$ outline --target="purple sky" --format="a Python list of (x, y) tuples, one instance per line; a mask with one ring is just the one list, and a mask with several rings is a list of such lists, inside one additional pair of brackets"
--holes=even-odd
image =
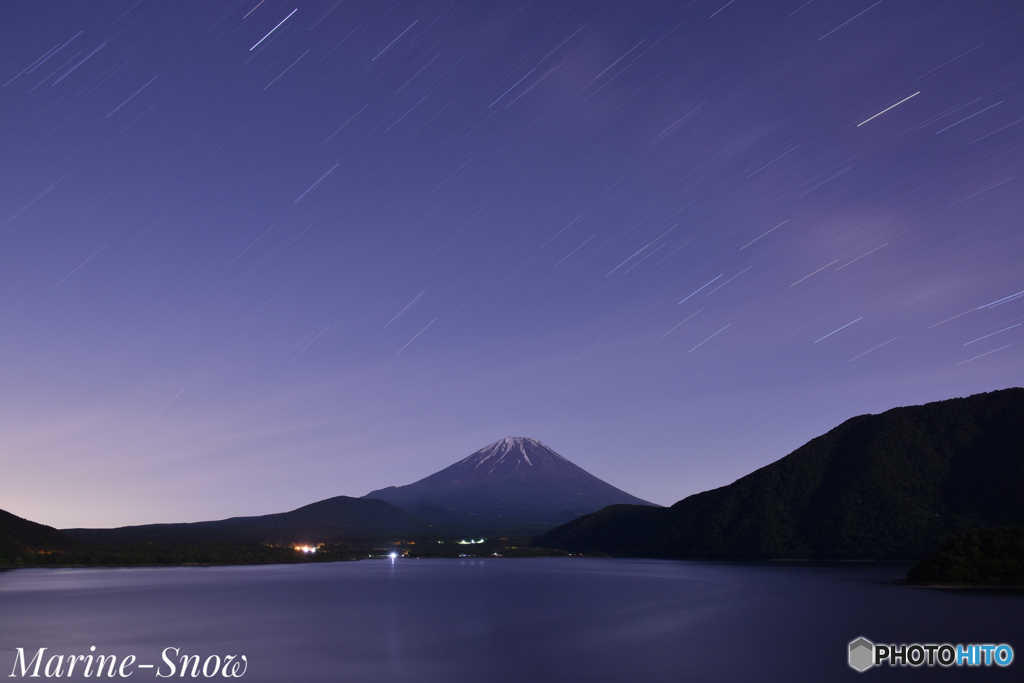
[(419, 479), (506, 435), (532, 435), (593, 474), (635, 495), (663, 504), (731, 482), (854, 415), (1023, 384), (1024, 378), (1024, 8), (1016, 0), (585, 2), (220, 1), (43, 3), (11, 0), (0, 11), (0, 508), (55, 526), (107, 526), (267, 513)]

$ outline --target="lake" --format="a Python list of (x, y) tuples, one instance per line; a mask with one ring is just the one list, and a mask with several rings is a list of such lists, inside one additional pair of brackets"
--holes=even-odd
[(50, 655), (131, 654), (154, 669), (134, 669), (133, 680), (147, 680), (166, 668), (160, 652), (175, 646), (179, 655), (247, 655), (246, 681), (426, 681), (430, 682), (713, 681), (819, 681), (849, 679), (917, 680), (971, 677), (1017, 680), (1024, 658), (1005, 669), (875, 668), (861, 675), (846, 666), (847, 644), (860, 635), (878, 643), (1009, 643), (1024, 656), (1024, 593), (921, 590), (887, 584), (905, 574), (906, 565), (743, 564), (576, 558), (466, 560), (385, 560), (273, 566), (97, 569), (26, 569), (0, 572), (0, 677), (8, 678), (19, 646), (30, 656), (43, 646)]

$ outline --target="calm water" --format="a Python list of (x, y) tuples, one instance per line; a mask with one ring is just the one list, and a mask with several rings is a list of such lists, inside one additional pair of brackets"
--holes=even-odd
[[(1024, 666), (1024, 595), (917, 590), (885, 584), (905, 573), (905, 567), (750, 565), (633, 560), (566, 559), (373, 561), (292, 566), (198, 568), (19, 570), (0, 573), (0, 675), (6, 679), (14, 663), (14, 648), (49, 647), (48, 654), (86, 654), (93, 644), (101, 653), (135, 654), (141, 663), (160, 664), (160, 652), (171, 645), (190, 655), (246, 654), (249, 663), (246, 681), (485, 681), (489, 682), (841, 680), (983, 678), (1017, 681)], [(862, 635), (876, 642), (1007, 642), (1015, 647), (1018, 659), (1006, 670), (874, 669), (859, 675), (845, 665), (847, 642)], [(149, 680), (156, 670), (138, 670), (131, 680)]]

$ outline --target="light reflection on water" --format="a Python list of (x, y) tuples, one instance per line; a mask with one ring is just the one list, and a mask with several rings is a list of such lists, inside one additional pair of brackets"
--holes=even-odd
[[(85, 654), (95, 644), (98, 653), (135, 654), (141, 663), (159, 664), (161, 650), (171, 645), (188, 654), (248, 655), (247, 681), (623, 681), (676, 681), (829, 680), (856, 675), (845, 663), (847, 642), (862, 635), (877, 642), (1008, 642), (1024, 657), (1023, 598), (1017, 594), (920, 591), (885, 583), (903, 575), (906, 566), (846, 565), (841, 566), (729, 564), (635, 560), (565, 559), (399, 560), (248, 567), (20, 570), (0, 573), (0, 676), (10, 672), (16, 647), (49, 648), (47, 654)], [(965, 672), (923, 669), (874, 669), (872, 678), (933, 679)], [(1010, 671), (981, 672), (1006, 677)], [(152, 675), (139, 670), (137, 681)]]

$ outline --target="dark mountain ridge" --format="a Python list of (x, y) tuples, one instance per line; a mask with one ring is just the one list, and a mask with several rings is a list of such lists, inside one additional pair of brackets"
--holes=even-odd
[(776, 558), (841, 559), (912, 559), (922, 557), (951, 535), (988, 526), (1024, 526), (1024, 389), (1016, 388), (854, 417), (783, 458), (723, 487), (688, 497), (665, 509), (617, 505), (577, 519), (538, 537), (537, 545), (580, 551), (601, 551), (619, 555), (675, 558), (770, 559)]
[(108, 529), (66, 529), (65, 533), (78, 540), (91, 543), (265, 543), (282, 545), (336, 542), (345, 540), (411, 536), (430, 534), (431, 530), (426, 524), (403, 511), (383, 501), (359, 499), (345, 496), (338, 496), (282, 513), (190, 523), (140, 525)]
[(483, 531), (518, 532), (541, 531), (612, 504), (623, 503), (646, 506), (651, 504), (616, 488), (583, 470), (536, 439), (528, 437), (507, 437), (481, 449), (448, 467), (409, 485), (384, 488), (369, 493), (363, 498), (384, 500), (442, 528), (467, 528)]

